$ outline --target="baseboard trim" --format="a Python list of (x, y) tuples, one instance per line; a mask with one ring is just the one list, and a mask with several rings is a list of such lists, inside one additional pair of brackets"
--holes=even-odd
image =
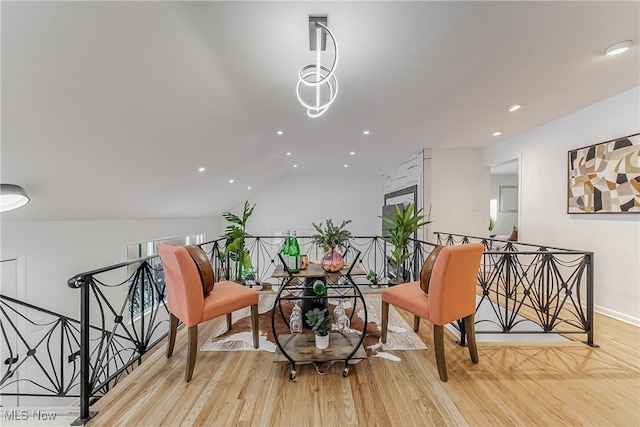
[(636, 318), (623, 313), (618, 312), (604, 307), (596, 306), (595, 305), (594, 310), (599, 313), (613, 318), (632, 325), (640, 327), (640, 318)]

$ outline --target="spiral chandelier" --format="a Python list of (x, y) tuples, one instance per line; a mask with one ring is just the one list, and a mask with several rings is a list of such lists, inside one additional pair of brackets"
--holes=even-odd
[[(298, 75), (298, 83), (296, 89), (298, 100), (307, 110), (307, 115), (312, 118), (318, 117), (325, 113), (329, 107), (334, 101), (338, 92), (338, 83), (335, 75), (335, 71), (338, 61), (338, 46), (335, 37), (327, 26), (327, 16), (322, 17), (309, 17), (310, 50), (316, 52), (316, 62), (311, 64), (307, 64), (300, 69)], [(330, 38), (334, 48), (334, 54), (333, 61), (330, 67), (322, 65), (321, 58), (322, 50), (326, 51), (326, 40), (327, 36)]]

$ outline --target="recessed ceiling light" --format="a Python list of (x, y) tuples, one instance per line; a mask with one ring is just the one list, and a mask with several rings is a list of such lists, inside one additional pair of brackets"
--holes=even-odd
[(287, 156), (291, 156), (291, 152), (287, 152), (286, 154)]
[(507, 110), (510, 112), (514, 112), (520, 109), (521, 107), (521, 105), (519, 104), (513, 104), (509, 106), (508, 105)]
[(369, 135), (370, 133), (370, 131), (368, 130), (364, 130), (363, 133), (363, 135)]
[(283, 135), (283, 131), (279, 130), (277, 131), (277, 135)]
[(296, 168), (299, 166), (296, 164), (294, 164), (293, 167)]
[(344, 164), (344, 167), (347, 168), (348, 166), (348, 164)]
[(632, 40), (626, 40), (621, 42), (620, 42), (613, 45), (609, 47), (605, 50), (605, 54), (609, 56), (620, 54), (628, 50), (632, 44)]
[(253, 187), (249, 186), (248, 185), (247, 190), (251, 190), (251, 188)]
[(500, 131), (495, 131), (497, 132), (493, 132), (492, 135), (493, 136), (499, 136), (503, 133)]
[(201, 167), (197, 170), (200, 172), (204, 172), (205, 171), (205, 167)]
[(231, 179), (227, 182), (232, 183), (234, 182), (234, 179)]
[(353, 152), (350, 152), (350, 155), (353, 155), (351, 156), (355, 155), (355, 152), (351, 151)]

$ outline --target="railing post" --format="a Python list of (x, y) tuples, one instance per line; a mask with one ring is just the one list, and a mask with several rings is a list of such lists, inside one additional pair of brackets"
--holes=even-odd
[(594, 286), (593, 257), (593, 253), (586, 254), (587, 270), (587, 311), (588, 323), (587, 340), (587, 344), (592, 347), (600, 347), (594, 343)]
[(89, 401), (91, 397), (90, 370), (90, 313), (89, 306), (90, 302), (89, 281), (88, 276), (83, 276), (78, 278), (76, 282), (81, 288), (80, 326), (80, 416), (71, 425), (84, 425), (98, 412), (89, 412)]

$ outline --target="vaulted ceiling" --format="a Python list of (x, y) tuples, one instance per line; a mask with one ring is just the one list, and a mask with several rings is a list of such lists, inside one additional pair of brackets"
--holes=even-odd
[[(501, 141), (639, 85), (639, 2), (102, 2), (1, 2), (1, 182), (23, 185), (33, 199), (29, 206), (2, 215), (7, 220), (196, 217), (215, 216), (281, 180), (308, 173), (381, 174), (423, 148), (444, 147), (479, 148)], [(309, 119), (295, 95), (298, 69), (316, 58), (309, 49), (308, 16), (325, 13), (340, 46), (340, 60), (336, 71), (340, 89), (335, 102), (321, 118)], [(634, 43), (629, 53), (612, 57), (602, 55), (607, 46), (630, 38)], [(513, 114), (505, 109), (514, 102), (524, 106)]]

